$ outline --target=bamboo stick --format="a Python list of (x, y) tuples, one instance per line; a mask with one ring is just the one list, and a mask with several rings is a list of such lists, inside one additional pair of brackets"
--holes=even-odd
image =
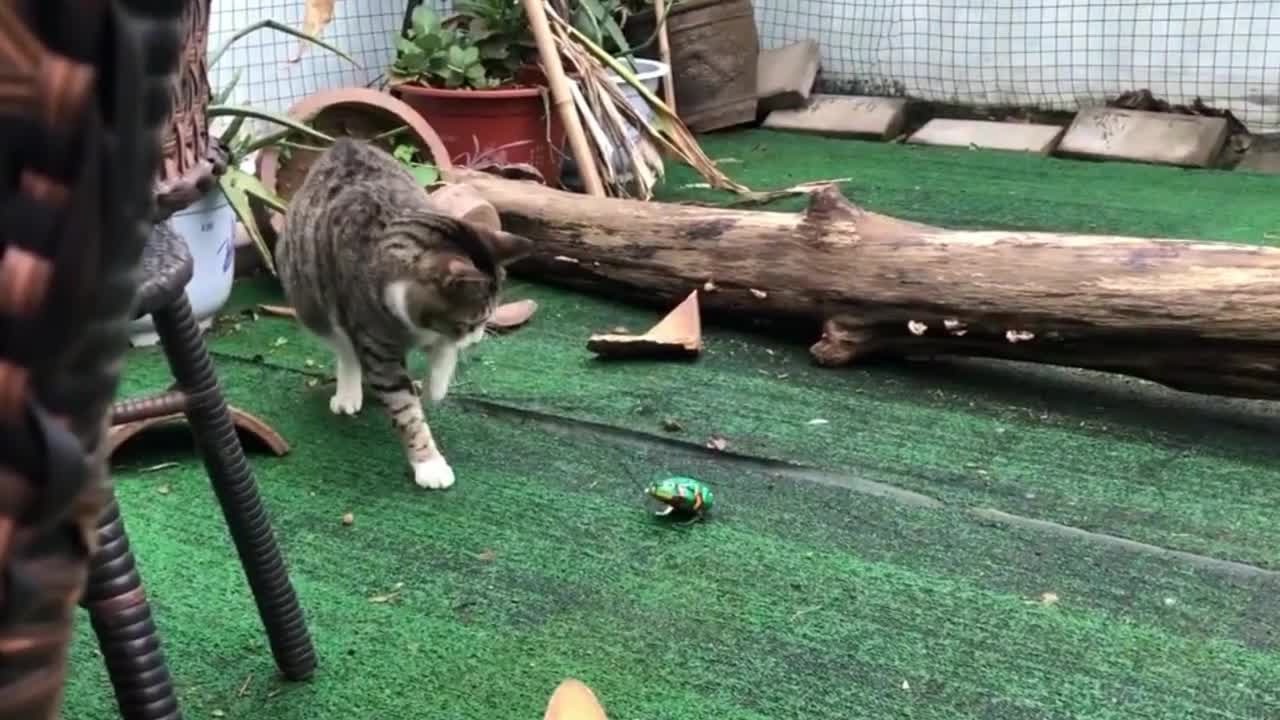
[(673, 114), (678, 114), (675, 97), (674, 80), (675, 69), (672, 64), (672, 57), (666, 23), (667, 8), (665, 0), (653, 0), (658, 36), (659, 53), (661, 61), (668, 66), (668, 75), (662, 80), (665, 100)]
[(545, 0), (522, 0), (547, 76), (555, 108), (559, 113), (565, 128), (570, 147), (588, 194), (600, 197), (605, 197), (605, 190), (578, 114), (550, 28), (544, 5)]

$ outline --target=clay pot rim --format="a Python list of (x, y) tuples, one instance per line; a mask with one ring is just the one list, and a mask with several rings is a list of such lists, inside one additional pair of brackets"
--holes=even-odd
[(544, 86), (525, 86), (488, 89), (460, 88), (456, 89), (435, 87), (415, 82), (394, 83), (391, 87), (397, 91), (414, 95), (482, 102), (491, 100), (521, 99), (539, 96), (547, 90)]
[[(449, 154), (438, 135), (422, 116), (405, 103), (387, 93), (369, 88), (337, 88), (308, 95), (289, 108), (288, 116), (301, 122), (308, 122), (325, 110), (342, 105), (366, 105), (385, 111), (395, 116), (411, 129), (416, 136), (426, 144), (432, 157), (432, 163), (443, 173), (453, 167)], [(268, 146), (259, 152), (256, 164), (260, 180), (271, 192), (276, 192), (276, 172), (278, 164), (278, 147)]]

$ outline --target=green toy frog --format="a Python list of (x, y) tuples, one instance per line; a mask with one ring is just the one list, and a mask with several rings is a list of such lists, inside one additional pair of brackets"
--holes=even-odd
[(688, 517), (686, 524), (702, 520), (711, 509), (714, 503), (714, 494), (706, 484), (693, 478), (682, 476), (673, 476), (665, 479), (646, 488), (645, 493), (663, 505), (655, 514), (661, 517)]

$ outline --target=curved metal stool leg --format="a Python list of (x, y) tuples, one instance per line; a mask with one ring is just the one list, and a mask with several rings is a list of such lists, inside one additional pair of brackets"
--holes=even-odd
[(92, 558), (88, 583), (82, 603), (87, 609), (105, 662), (123, 720), (181, 720), (182, 716), (159, 637), (115, 498), (113, 493), (98, 520), (98, 549)]
[(317, 663), (309, 632), (255, 481), (217, 379), (202, 334), (195, 321), (185, 293), (171, 305), (153, 314), (154, 324), (175, 379), (188, 397), (186, 414), (252, 590), (278, 666), (287, 679), (302, 680), (312, 675)]

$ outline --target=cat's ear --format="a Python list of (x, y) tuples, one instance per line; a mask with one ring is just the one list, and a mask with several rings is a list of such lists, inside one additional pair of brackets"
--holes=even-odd
[(451, 257), (446, 261), (441, 285), (445, 295), (455, 302), (480, 303), (485, 302), (492, 291), (492, 278), (479, 270), (469, 261), (460, 257)]
[(561, 683), (551, 696), (544, 715), (544, 720), (607, 720), (607, 716), (592, 690), (580, 681), (570, 678)]
[(486, 230), (484, 238), (491, 250), (497, 263), (504, 266), (529, 256), (533, 249), (533, 241), (524, 236), (500, 230)]

